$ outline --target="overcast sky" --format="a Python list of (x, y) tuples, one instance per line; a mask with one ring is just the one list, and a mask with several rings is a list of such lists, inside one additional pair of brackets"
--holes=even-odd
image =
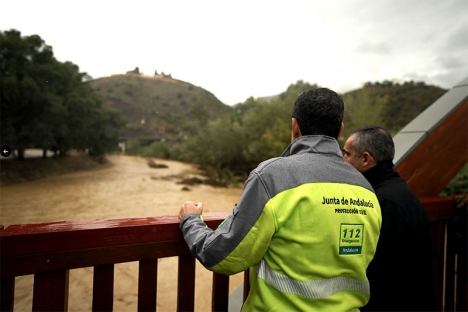
[(171, 74), (173, 78), (189, 82), (210, 91), (223, 102), (230, 105), (245, 101), (250, 96), (257, 97), (274, 95), (285, 91), (290, 84), (300, 80), (330, 88), (342, 93), (361, 87), (363, 83), (387, 80), (405, 81), (410, 80), (420, 81), (448, 89), (468, 76), (468, 0), (398, 0), (254, 1), (214, 1), (140, 0), (124, 1), (84, 0), (76, 1), (0, 0), (0, 31), (16, 29), (24, 36), (37, 34), (52, 48), (58, 61), (71, 61), (94, 78), (122, 74), (137, 67), (146, 75), (153, 75), (155, 70)]

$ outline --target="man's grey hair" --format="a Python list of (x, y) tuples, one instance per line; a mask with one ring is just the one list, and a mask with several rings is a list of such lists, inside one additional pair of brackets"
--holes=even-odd
[(377, 165), (385, 161), (393, 161), (395, 153), (395, 148), (393, 140), (391, 134), (386, 130), (378, 126), (369, 125), (360, 128), (354, 131), (351, 135), (356, 134), (354, 141), (353, 140), (352, 146), (356, 153), (359, 158), (364, 152), (368, 152), (374, 159)]

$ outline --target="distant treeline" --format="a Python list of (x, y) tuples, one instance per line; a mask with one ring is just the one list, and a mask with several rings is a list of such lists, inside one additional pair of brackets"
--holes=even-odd
[(85, 73), (79, 72), (78, 66), (70, 62), (63, 63), (56, 60), (53, 54), (53, 50), (37, 35), (22, 37), (20, 32), (15, 30), (0, 32), (0, 60), (1, 146), (8, 146), (15, 150), (17, 159), (23, 159), (25, 148), (39, 148), (45, 151), (51, 150), (63, 157), (70, 149), (87, 150), (93, 155), (101, 155), (115, 148), (118, 142), (118, 131), (125, 123), (120, 113), (103, 105), (101, 98), (87, 83), (91, 78)]

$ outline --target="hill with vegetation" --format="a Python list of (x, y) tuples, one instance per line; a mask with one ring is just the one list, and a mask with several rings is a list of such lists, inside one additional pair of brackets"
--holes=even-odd
[(447, 90), (434, 86), (427, 85), (423, 82), (419, 82), (409, 81), (402, 84), (392, 82), (387, 80), (382, 82), (369, 82), (365, 84), (363, 88), (342, 94), (345, 102), (345, 136), (351, 130), (370, 123), (378, 124), (387, 129), (394, 135), (446, 92)]
[(134, 73), (121, 74), (89, 81), (89, 83), (100, 95), (106, 105), (121, 112), (127, 120), (127, 125), (119, 132), (122, 139), (138, 139), (143, 143), (163, 139), (175, 142), (185, 135), (192, 133), (194, 129), (224, 114), (232, 112), (233, 108), (224, 104), (208, 91), (184, 81), (174, 79), (169, 76), (158, 76), (152, 77)]

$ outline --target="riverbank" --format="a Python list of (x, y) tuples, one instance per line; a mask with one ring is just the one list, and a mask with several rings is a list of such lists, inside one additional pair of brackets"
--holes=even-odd
[(98, 158), (89, 156), (88, 154), (83, 153), (81, 154), (74, 154), (66, 157), (46, 158), (42, 158), (38, 157), (34, 158), (26, 158), (20, 161), (15, 159), (2, 159), (0, 162), (0, 186), (11, 185), (26, 182), (73, 172), (97, 169), (104, 168), (110, 165), (108, 160), (105, 158)]

